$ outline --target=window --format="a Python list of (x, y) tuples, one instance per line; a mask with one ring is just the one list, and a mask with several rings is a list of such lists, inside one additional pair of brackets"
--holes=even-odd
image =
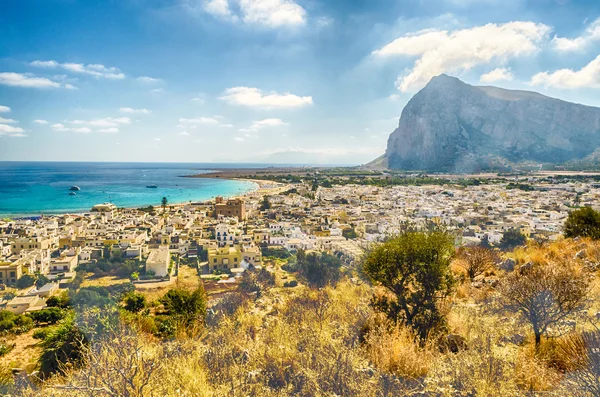
[(13, 278), (17, 277), (16, 276), (16, 272), (12, 271), (10, 273), (10, 277)]

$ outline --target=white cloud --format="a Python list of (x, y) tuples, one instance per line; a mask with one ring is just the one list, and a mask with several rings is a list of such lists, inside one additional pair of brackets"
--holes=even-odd
[(189, 127), (194, 128), (198, 125), (219, 125), (220, 123), (216, 116), (214, 117), (210, 117), (188, 118), (180, 118), (179, 121), (178, 127), (183, 128)]
[(61, 123), (56, 123), (51, 126), (52, 129), (56, 131), (70, 131), (70, 129), (65, 127), (66, 126)]
[[(219, 18), (236, 23), (240, 20), (249, 25), (257, 25), (272, 28), (303, 25), (306, 23), (307, 13), (304, 8), (292, 0), (205, 0), (203, 4), (203, 10), (207, 13)], [(232, 10), (231, 2), (234, 6)]]
[(204, 11), (216, 17), (227, 19), (231, 19), (235, 21), (239, 19), (237, 16), (233, 15), (231, 10), (229, 6), (228, 0), (206, 0), (203, 5)]
[(600, 41), (600, 18), (598, 18), (588, 26), (581, 36), (572, 39), (555, 36), (552, 42), (556, 50), (563, 52), (579, 51), (584, 49), (594, 42), (596, 41)]
[(234, 127), (233, 124), (220, 124), (220, 127), (225, 128), (232, 128)]
[(314, 104), (312, 96), (301, 97), (290, 93), (279, 94), (275, 92), (264, 93), (257, 88), (243, 87), (233, 87), (226, 90), (223, 95), (219, 99), (223, 100), (231, 104), (251, 107), (274, 108), (296, 108)]
[(93, 131), (90, 128), (86, 127), (78, 127), (80, 128), (75, 128), (71, 129), (72, 132), (81, 133), (90, 133)]
[(121, 113), (136, 114), (149, 114), (152, 112), (149, 110), (144, 108), (140, 109), (136, 109), (129, 107), (122, 107), (119, 109)]
[(187, 133), (189, 132), (183, 131), (179, 133), (177, 134), (179, 135), (184, 136), (188, 136), (191, 134)]
[(161, 141), (161, 138), (154, 138), (155, 141)]
[(81, 125), (85, 125), (91, 127), (109, 128), (113, 127), (117, 127), (124, 124), (131, 124), (132, 120), (127, 117), (120, 117), (116, 118), (110, 117), (105, 117), (107, 118), (102, 118), (90, 120), (75, 120), (69, 121), (70, 124)]
[(511, 81), (515, 78), (510, 68), (497, 68), (480, 76), (480, 81), (486, 83), (490, 83), (500, 81)]
[(25, 74), (8, 72), (0, 73), (0, 84), (14, 87), (37, 88), (41, 89), (52, 88), (64, 88), (71, 89), (76, 88), (69, 84), (62, 84), (43, 77), (37, 77), (31, 74)]
[(21, 134), (25, 131), (21, 128), (3, 124), (0, 124), (0, 136), (15, 136), (15, 134)]
[(257, 24), (272, 27), (278, 27), (284, 25), (303, 25), (306, 21), (306, 11), (299, 5), (293, 1), (289, 0), (240, 0), (239, 5), (243, 15), (242, 19), (247, 23), (252, 24)]
[(162, 79), (154, 78), (146, 76), (142, 76), (135, 79), (138, 81), (144, 83), (154, 84), (155, 83), (162, 83), (163, 81)]
[(48, 123), (48, 121), (46, 120), (37, 119), (32, 122), (39, 125), (47, 125)]
[(115, 127), (111, 127), (109, 128), (99, 129), (98, 132), (103, 133), (118, 133), (119, 131), (119, 129)]
[(581, 69), (577, 71), (570, 69), (561, 69), (551, 73), (549, 72), (543, 72), (535, 74), (531, 79), (530, 84), (535, 85), (540, 85), (566, 89), (592, 87), (595, 88), (600, 88), (600, 55)]
[[(275, 127), (279, 126), (288, 125), (288, 124), (277, 118), (268, 118), (270, 119), (266, 119), (258, 121), (253, 122), (250, 128), (248, 129), (244, 129), (244, 131), (256, 131), (265, 127)], [(242, 129), (239, 130), (242, 131)]]
[(399, 77), (396, 83), (399, 90), (403, 92), (418, 90), (427, 83), (432, 77), (444, 73), (460, 73), (471, 69), (476, 66), (488, 64), (494, 62), (504, 63), (510, 59), (518, 56), (531, 54), (539, 50), (539, 45), (547, 36), (551, 29), (547, 25), (530, 22), (515, 21), (503, 24), (489, 24), (466, 29), (452, 31), (432, 29), (408, 34), (371, 53), (377, 57), (404, 56), (417, 57), (413, 67), (407, 74)]
[(11, 123), (17, 123), (17, 121), (13, 119), (9, 119), (1, 117), (0, 118), (0, 123), (10, 124)]
[(80, 63), (60, 63), (53, 60), (49, 61), (41, 61), (37, 60), (30, 63), (31, 66), (45, 68), (61, 68), (70, 72), (90, 75), (98, 78), (102, 77), (103, 78), (119, 80), (125, 78), (125, 76), (117, 67), (107, 67), (101, 64), (87, 64), (87, 65)]
[(7, 106), (4, 106), (0, 105), (0, 113), (6, 113), (11, 112), (11, 108)]
[(161, 94), (165, 92), (166, 91), (162, 88), (158, 88), (150, 90), (150, 93), (153, 94)]
[(242, 142), (246, 140), (242, 137), (235, 137), (234, 140), (240, 142)]

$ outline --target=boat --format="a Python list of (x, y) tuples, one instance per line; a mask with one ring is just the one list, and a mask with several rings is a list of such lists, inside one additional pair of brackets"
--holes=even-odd
[(71, 186), (69, 190), (74, 191), (79, 191), (81, 190), (80, 187), (79, 187), (75, 185), (74, 185), (72, 186)]
[(156, 188), (159, 186), (155, 185), (147, 185), (146, 188)]
[(69, 194), (70, 196), (74, 196), (77, 194), (74, 192), (70, 192)]

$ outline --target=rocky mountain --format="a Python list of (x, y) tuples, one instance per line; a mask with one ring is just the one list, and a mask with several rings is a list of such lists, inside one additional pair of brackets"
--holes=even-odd
[(468, 172), (494, 168), (500, 168), (509, 164), (528, 162), (543, 163), (562, 163), (591, 156), (600, 145), (600, 108), (575, 104), (552, 98), (533, 92), (508, 90), (487, 86), (472, 86), (448, 75), (441, 75), (434, 78), (410, 100), (402, 112), (398, 128), (390, 135), (385, 156), (374, 161), (372, 165), (386, 166), (391, 169)]

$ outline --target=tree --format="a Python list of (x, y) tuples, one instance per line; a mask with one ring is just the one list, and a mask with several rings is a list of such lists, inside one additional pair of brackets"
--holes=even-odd
[(343, 229), (342, 234), (346, 239), (355, 239), (357, 238), (357, 234), (354, 228), (345, 228), (347, 229)]
[(144, 295), (137, 293), (132, 292), (126, 295), (123, 300), (125, 310), (130, 311), (128, 312), (136, 313), (140, 311), (145, 308), (146, 304), (146, 299)]
[(407, 230), (374, 248), (368, 255), (363, 266), (364, 273), (375, 283), (385, 288), (386, 293), (382, 295), (374, 295), (372, 302), (374, 307), (385, 314), (393, 322), (400, 322), (413, 328), (422, 341), (430, 331), (443, 324), (444, 319), (438, 308), (439, 301), (448, 295), (453, 285), (453, 279), (450, 270), (450, 263), (454, 253), (453, 237), (447, 232), (440, 230), (417, 231)]
[(583, 237), (587, 237), (595, 240), (600, 239), (600, 212), (598, 212), (589, 207), (584, 207), (571, 212), (570, 212), (564, 226), (564, 234), (566, 238)]
[(501, 249), (511, 250), (526, 243), (526, 238), (519, 230), (515, 228), (510, 229), (505, 231), (499, 245)]
[(268, 196), (264, 195), (266, 196), (263, 196), (263, 200), (261, 204), (260, 209), (261, 211), (265, 211), (271, 209), (271, 205), (269, 201)]
[(16, 284), (17, 288), (22, 289), (30, 287), (34, 285), (36, 280), (35, 276), (27, 274), (24, 275), (18, 279)]
[(476, 277), (484, 273), (497, 261), (497, 255), (491, 250), (480, 246), (478, 247), (467, 247), (460, 250), (458, 254), (459, 261), (457, 261), (458, 265), (465, 269), (470, 280), (472, 280)]
[(583, 304), (588, 290), (588, 280), (584, 274), (573, 269), (555, 265), (537, 265), (522, 273), (514, 272), (507, 276), (500, 287), (501, 303), (504, 308), (514, 312), (520, 313), (524, 320), (530, 323), (534, 332), (536, 348), (540, 344), (542, 335), (546, 334), (549, 327), (569, 317), (583, 308)]
[(38, 289), (42, 287), (46, 284), (50, 282), (50, 281), (45, 275), (41, 274), (37, 274), (37, 279), (35, 282), (36, 288), (38, 288)]
[(297, 261), (296, 268), (299, 274), (306, 282), (310, 287), (317, 288), (321, 288), (330, 285), (334, 285), (340, 280), (341, 276), (340, 270), (341, 264), (340, 258), (324, 253), (320, 255), (316, 253), (312, 253), (306, 254), (303, 250), (299, 250), (297, 254)]
[(161, 205), (163, 210), (163, 213), (165, 213), (167, 204), (168, 204), (168, 201), (166, 197), (163, 197), (161, 201)]

